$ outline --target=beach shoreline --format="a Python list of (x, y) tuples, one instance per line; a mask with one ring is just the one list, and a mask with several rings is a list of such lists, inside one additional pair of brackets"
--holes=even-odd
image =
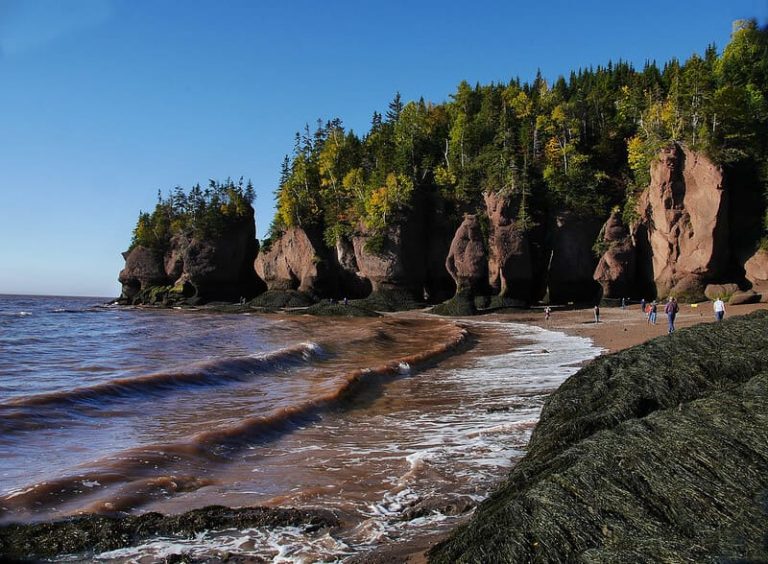
[[(600, 323), (595, 323), (593, 309), (553, 309), (549, 321), (545, 320), (543, 311), (530, 310), (489, 314), (482, 318), (486, 320), (526, 324), (570, 335), (585, 337), (604, 350), (603, 355), (611, 354), (640, 344), (652, 339), (667, 336), (667, 319), (663, 312), (663, 303), (655, 325), (649, 324), (638, 303), (623, 307), (600, 308)], [(439, 538), (418, 539), (389, 548), (385, 546), (374, 552), (363, 555), (364, 559), (352, 559), (353, 563), (420, 564), (428, 562), (426, 553), (436, 544), (449, 536), (450, 532)], [(714, 312), (711, 303), (703, 302), (694, 307), (690, 304), (681, 304), (675, 323), (675, 330), (703, 323), (715, 323)], [(726, 318), (744, 315), (760, 309), (768, 309), (768, 303), (727, 305)]]

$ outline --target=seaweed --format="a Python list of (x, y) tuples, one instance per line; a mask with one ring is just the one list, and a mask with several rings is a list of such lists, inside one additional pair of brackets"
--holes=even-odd
[(24, 524), (12, 524), (0, 526), (0, 555), (5, 559), (47, 558), (71, 554), (96, 553), (132, 546), (143, 540), (159, 536), (170, 536), (190, 538), (205, 531), (233, 528), (242, 529), (256, 527), (302, 526), (310, 530), (340, 526), (338, 518), (330, 511), (256, 507), (234, 509), (221, 506), (210, 506), (177, 515), (165, 515), (153, 512), (137, 515), (107, 516), (90, 514), (52, 522)]
[(615, 354), (599, 358), (566, 381), (547, 401), (525, 457), (512, 469), (505, 483), (479, 507), (473, 518), (430, 552), (430, 562), (693, 562), (766, 561), (768, 553), (768, 312), (763, 311), (722, 323), (695, 326)]

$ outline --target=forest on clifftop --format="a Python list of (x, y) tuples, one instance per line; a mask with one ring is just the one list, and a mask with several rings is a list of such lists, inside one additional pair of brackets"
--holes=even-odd
[(768, 247), (766, 204), (768, 197), (768, 30), (759, 28), (754, 20), (736, 21), (730, 43), (719, 53), (714, 45), (682, 62), (673, 59), (661, 66), (648, 61), (640, 71), (624, 61), (576, 71), (549, 84), (539, 73), (531, 83), (515, 79), (506, 84), (474, 85), (462, 81), (447, 102), (403, 101), (397, 93), (384, 116), (374, 111), (369, 132), (360, 137), (336, 118), (296, 134), (293, 154), (285, 158), (276, 197), (277, 210), (269, 232), (272, 239), (291, 226), (321, 230), (328, 245), (362, 227), (374, 235), (404, 215), (420, 193), (427, 193), (458, 219), (464, 212), (483, 214), (482, 192), (496, 192), (513, 197), (518, 223), (525, 229), (538, 225), (552, 212), (570, 211), (579, 215), (604, 218), (618, 206), (628, 224), (635, 218), (637, 194), (648, 184), (650, 164), (662, 147), (678, 142), (706, 155), (726, 170), (739, 170), (740, 183), (750, 191), (762, 221), (742, 226), (752, 245)]

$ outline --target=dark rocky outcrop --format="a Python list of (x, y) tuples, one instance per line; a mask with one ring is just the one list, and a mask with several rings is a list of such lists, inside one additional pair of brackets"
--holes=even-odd
[(616, 299), (635, 295), (636, 260), (635, 256), (636, 250), (628, 227), (624, 225), (619, 211), (614, 211), (606, 222), (601, 232), (602, 237), (598, 244), (605, 249), (599, 261), (593, 277), (600, 285), (602, 289), (602, 297)]
[(125, 267), (119, 274), (118, 280), (122, 286), (122, 298), (129, 301), (134, 300), (140, 292), (154, 286), (163, 286), (168, 284), (168, 279), (164, 266), (163, 256), (161, 252), (141, 246), (138, 246), (122, 254), (125, 261)]
[(178, 233), (168, 241), (166, 251), (138, 246), (123, 254), (126, 263), (118, 278), (122, 286), (122, 302), (127, 303), (145, 303), (222, 300), (235, 301), (243, 297), (250, 298), (263, 290), (251, 266), (258, 250), (251, 208), (250, 216), (231, 222), (228, 227), (215, 237), (203, 238), (187, 233)]
[(0, 555), (7, 560), (29, 560), (77, 554), (85, 556), (132, 546), (152, 537), (169, 537), (188, 538), (209, 531), (235, 528), (244, 529), (256, 527), (271, 528), (283, 526), (300, 526), (309, 530), (338, 527), (339, 522), (336, 516), (328, 511), (254, 507), (234, 509), (220, 506), (211, 506), (178, 515), (165, 515), (154, 513), (116, 517), (97, 515), (85, 515), (59, 521), (42, 523), (5, 525), (0, 528)]
[(596, 360), (566, 381), (547, 401), (524, 458), (513, 468), (505, 484), (478, 508), (471, 521), (430, 552), (430, 563), (478, 562), (755, 562), (768, 560), (768, 510), (768, 312), (761, 311), (745, 317), (696, 326)]
[(559, 303), (570, 301), (588, 302), (597, 299), (600, 289), (593, 276), (598, 261), (591, 250), (603, 223), (597, 218), (580, 216), (567, 212), (558, 215), (555, 219), (551, 257), (547, 276), (549, 301)]

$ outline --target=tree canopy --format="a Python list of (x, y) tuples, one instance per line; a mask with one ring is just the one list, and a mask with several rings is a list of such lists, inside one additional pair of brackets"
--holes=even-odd
[(421, 100), (405, 102), (397, 92), (385, 115), (374, 112), (369, 131), (361, 137), (346, 129), (338, 118), (297, 133), (293, 154), (284, 161), (280, 183), (276, 191), (277, 211), (270, 230), (273, 236), (291, 226), (322, 228), (329, 246), (341, 235), (363, 226), (375, 233), (400, 218), (413, 205), (418, 194), (428, 192), (458, 212), (480, 210), (483, 191), (496, 191), (514, 196), (523, 225), (533, 225), (551, 210), (606, 217), (614, 206), (621, 206), (630, 220), (637, 192), (648, 184), (648, 167), (660, 148), (675, 141), (707, 154), (716, 162), (728, 166), (749, 160), (760, 170), (758, 191), (768, 191), (768, 32), (751, 19), (735, 23), (731, 41), (719, 55), (714, 45), (682, 62), (673, 59), (661, 67), (649, 60), (640, 71), (623, 61), (576, 71), (549, 84), (539, 73), (531, 83), (515, 79), (506, 84), (471, 85), (462, 81), (446, 103), (435, 104)]
[(198, 183), (187, 192), (177, 185), (165, 198), (159, 190), (156, 208), (151, 212), (140, 212), (130, 247), (141, 246), (162, 251), (166, 250), (172, 236), (183, 233), (191, 237), (206, 238), (219, 236), (233, 222), (252, 217), (253, 211), (251, 205), (255, 197), (254, 189), (250, 181), (246, 185), (241, 177), (237, 183), (229, 179), (222, 183), (211, 179), (204, 190)]

